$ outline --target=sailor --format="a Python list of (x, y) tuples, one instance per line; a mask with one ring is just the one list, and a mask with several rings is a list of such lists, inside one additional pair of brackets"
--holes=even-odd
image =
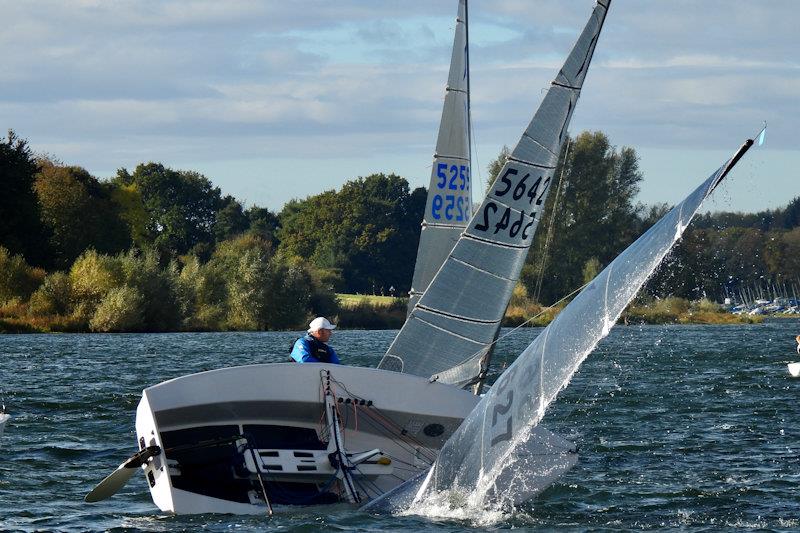
[(796, 335), (797, 349), (797, 353), (800, 354), (800, 335), (798, 335), (797, 337)]
[(340, 364), (340, 361), (334, 349), (326, 344), (329, 340), (333, 329), (337, 328), (324, 317), (316, 317), (309, 325), (308, 333), (303, 337), (297, 340), (294, 345), (291, 354), (292, 359), (299, 363), (325, 363)]

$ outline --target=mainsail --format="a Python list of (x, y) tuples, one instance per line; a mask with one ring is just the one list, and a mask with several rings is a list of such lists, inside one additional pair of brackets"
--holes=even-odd
[(467, 11), (466, 0), (460, 0), (448, 80), (429, 186), (426, 206), (409, 300), (409, 313), (425, 291), (472, 216), (470, 168), (469, 117), (469, 75), (467, 29)]
[(703, 202), (754, 142), (748, 139), (731, 159), (726, 162), (682, 202), (676, 206), (605, 268), (537, 337), (501, 376), (441, 450), (426, 489), (435, 491), (457, 487), (470, 492), (474, 502), (482, 503), (488, 494), (517, 503), (530, 497), (537, 487), (525, 487), (526, 477), (536, 478), (541, 472), (533, 472), (524, 461), (515, 460), (515, 451), (526, 444), (549, 404), (568, 383), (582, 362), (617, 321), (623, 311), (680, 237)]
[(435, 377), (440, 381), (462, 386), (476, 380), (486, 368), (487, 358), (524, 263), (543, 209), (560, 150), (610, 4), (610, 0), (598, 0), (589, 20), (529, 125), (509, 157), (489, 192), (430, 284), (413, 309), (404, 325), (380, 363), (378, 368)]

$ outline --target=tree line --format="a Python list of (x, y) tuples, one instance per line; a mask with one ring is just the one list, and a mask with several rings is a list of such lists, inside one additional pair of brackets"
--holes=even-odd
[[(565, 143), (555, 172), (553, 189), (548, 197), (536, 236), (522, 273), (521, 282), (530, 298), (544, 305), (555, 303), (593, 278), (621, 252), (665, 214), (672, 207), (665, 204), (647, 206), (635, 201), (643, 177), (635, 150), (627, 146), (617, 150), (603, 132), (583, 132)], [(800, 287), (800, 197), (795, 197), (786, 207), (755, 213), (719, 212), (699, 215), (662, 266), (646, 285), (639, 297), (639, 301), (672, 296), (693, 300), (704, 298), (721, 301), (727, 296), (737, 294), (740, 288), (759, 283)], [(509, 150), (505, 148), (489, 166), (490, 179), (496, 179)]]
[[(301, 327), (311, 315), (336, 315), (340, 310), (334, 293), (377, 293), (393, 287), (398, 295), (410, 288), (427, 191), (423, 188), (411, 189), (407, 180), (392, 174), (376, 174), (347, 181), (341, 188), (288, 202), (278, 213), (259, 206), (248, 207), (220, 190), (204, 175), (151, 162), (118, 171), (110, 180), (100, 180), (79, 166), (66, 165), (51, 156), (35, 154), (27, 142), (11, 131), (0, 142), (0, 173), (6, 193), (0, 196), (0, 322), (15, 319), (63, 330), (86, 331), (262, 330)], [(634, 148), (615, 148), (603, 132), (584, 132), (565, 144), (538, 231), (520, 282), (530, 298), (545, 304), (553, 303), (591, 278), (667, 210), (667, 206), (645, 206), (634, 202), (642, 176)], [(800, 197), (783, 209), (752, 214), (718, 213), (700, 216), (673, 254), (670, 268), (663, 269), (648, 285), (647, 294), (717, 298), (736, 285), (764, 278), (794, 279), (798, 272)], [(508, 154), (506, 148), (488, 168), (494, 179)]]

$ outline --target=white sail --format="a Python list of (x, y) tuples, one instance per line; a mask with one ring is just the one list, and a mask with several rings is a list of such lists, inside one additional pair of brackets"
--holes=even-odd
[(470, 166), (468, 75), (468, 53), (466, 15), (466, 0), (460, 0), (459, 5), (450, 68), (426, 203), (409, 301), (409, 313), (425, 290), (455, 244), (472, 215)]
[(496, 335), (529, 249), (544, 206), (560, 151), (611, 0), (600, 0), (596, 5), (589, 20), (529, 125), (503, 167), (496, 181), (425, 292), (414, 307), (402, 329), (379, 364), (379, 368), (427, 376), (436, 376), (439, 381), (460, 385), (473, 381), (485, 368), (485, 358)]
[[(538, 487), (525, 487), (525, 479), (541, 476), (540, 472), (532, 472), (524, 461), (515, 460), (515, 451), (527, 442), (532, 431), (543, 417), (546, 408), (567, 384), (581, 363), (615, 324), (623, 311), (681, 236), (701, 204), (753, 143), (749, 139), (731, 159), (621, 254), (592, 281), (523, 352), (501, 376), (456, 432), (444, 445), (433, 468), (427, 490), (438, 491), (458, 487), (469, 492), (474, 503), (486, 503), (486, 497), (517, 503), (529, 497)], [(556, 460), (554, 468), (562, 468)]]

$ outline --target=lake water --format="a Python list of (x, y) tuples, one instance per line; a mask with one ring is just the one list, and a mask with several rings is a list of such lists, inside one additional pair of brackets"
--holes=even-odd
[[(533, 529), (592, 530), (661, 529), (701, 530), (742, 529), (800, 531), (800, 380), (789, 377), (785, 363), (798, 359), (792, 338), (800, 332), (800, 320), (784, 320), (744, 326), (618, 326), (587, 361), (547, 414), (544, 425), (579, 445), (580, 463), (562, 479), (524, 507), (511, 513), (487, 513), (463, 508), (450, 517), (406, 516), (375, 517), (342, 505), (291, 510), (272, 518), (209, 515), (189, 517), (165, 516), (152, 504), (144, 477), (137, 474), (116, 497), (97, 504), (83, 504), (83, 495), (135, 450), (134, 413), (143, 388), (180, 375), (226, 366), (286, 360), (295, 333), (257, 333), (77, 335), (0, 335), (0, 393), (13, 417), (0, 442), (0, 530), (125, 531), (338, 530), (342, 531), (393, 530)], [(375, 366), (396, 331), (336, 331), (332, 343), (349, 364)], [(498, 344), (495, 369), (513, 359), (540, 330), (523, 328)]]

